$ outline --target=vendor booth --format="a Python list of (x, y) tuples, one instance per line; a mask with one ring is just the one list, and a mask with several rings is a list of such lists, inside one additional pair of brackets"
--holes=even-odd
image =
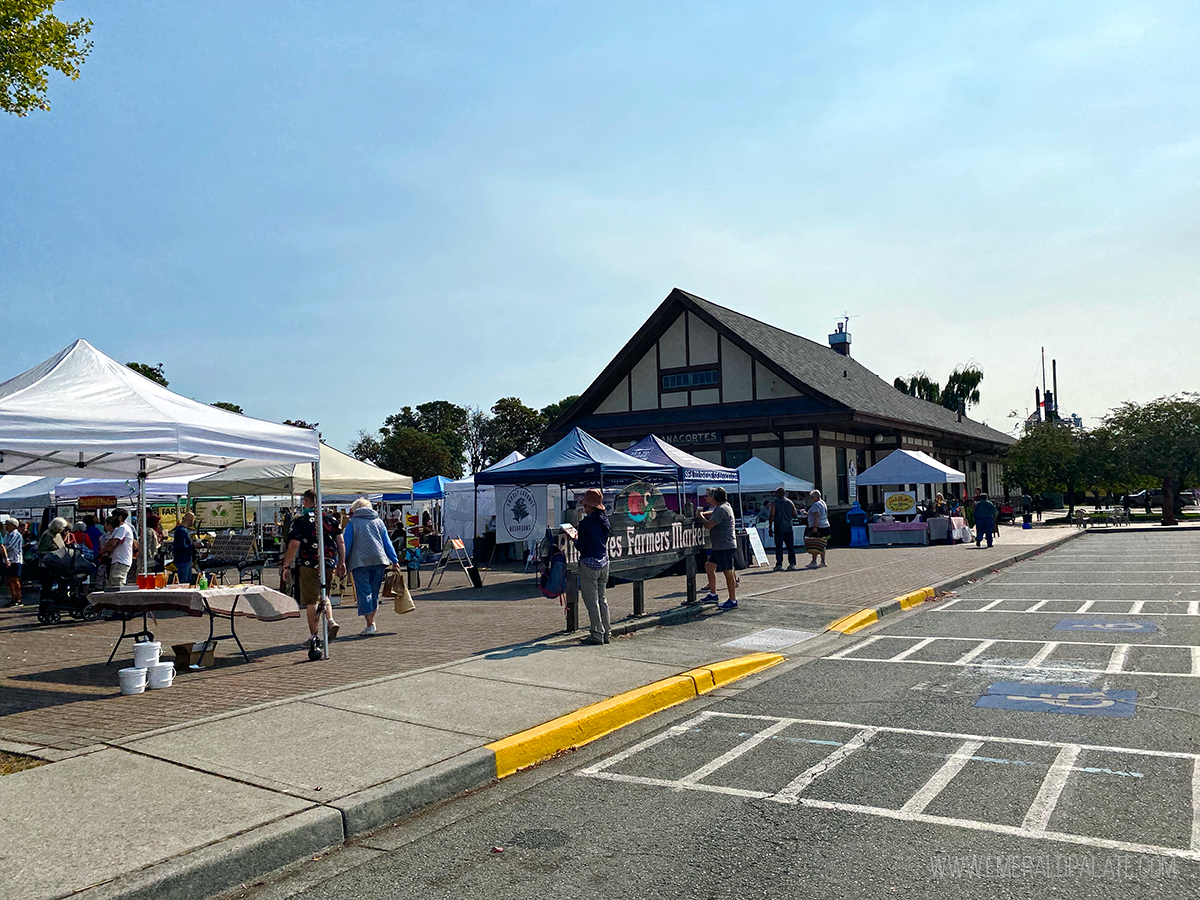
[[(611, 526), (609, 561), (611, 576), (634, 582), (634, 615), (644, 613), (643, 580), (661, 572), (683, 559), (693, 559), (696, 549), (707, 544), (707, 532), (695, 525), (694, 520), (667, 509), (659, 484), (676, 484), (678, 467), (646, 461), (609, 447), (576, 427), (554, 445), (526, 459), (476, 475), (477, 483), (496, 486), (497, 540), (523, 540), (549, 531), (566, 558), (568, 571), (566, 613), (568, 632), (579, 626), (574, 574), (579, 557), (573, 543), (557, 527), (565, 520), (577, 526), (582, 510), (567, 510), (569, 489), (598, 488), (604, 497)], [(694, 594), (694, 567), (690, 589)]]
[(964, 532), (969, 540), (970, 534), (962, 518), (934, 517), (924, 521), (920, 517), (915, 493), (904, 490), (907, 485), (934, 485), (966, 482), (966, 475), (920, 451), (897, 450), (857, 476), (857, 486), (892, 486), (899, 490), (884, 493), (884, 513), (866, 524), (871, 545), (898, 543), (926, 544), (931, 540), (962, 540)]
[[(101, 353), (84, 340), (78, 340), (52, 358), (0, 384), (0, 474), (137, 480), (138, 512), (142, 546), (146, 546), (146, 479), (219, 473), (243, 461), (277, 461), (294, 468), (299, 464), (312, 465), (312, 483), (320, 499), (321, 471), (317, 432), (268, 422), (229, 412), (178, 395)], [(317, 529), (319, 554), (323, 546), (323, 529)], [(153, 590), (138, 590), (152, 604)], [(127, 608), (122, 615), (137, 615), (137, 608)], [(327, 640), (322, 645), (318, 655), (327, 654)], [(148, 567), (143, 553), (142, 572)]]
[[(476, 557), (475, 536), (487, 534), (495, 511), (494, 492), (490, 485), (476, 485), (474, 475), (444, 484), (444, 502), (442, 528), (443, 542), (456, 538), (463, 542), (465, 551), (472, 557)], [(514, 450), (484, 471), (496, 470), (526, 458), (524, 454)]]

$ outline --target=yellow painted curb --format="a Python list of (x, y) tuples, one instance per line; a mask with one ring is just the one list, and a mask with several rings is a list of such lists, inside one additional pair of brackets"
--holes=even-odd
[(827, 629), (849, 634), (853, 633), (877, 622), (879, 618), (878, 612), (872, 608), (857, 611), (837, 620), (829, 625)]
[(774, 665), (783, 660), (782, 655), (759, 653), (711, 664), (612, 697), (519, 733), (487, 745), (495, 754), (497, 777), (501, 778), (551, 757), (562, 750), (584, 745), (629, 724), (706, 692)]
[(897, 598), (902, 609), (908, 609), (926, 601), (934, 596), (934, 588), (928, 587)]

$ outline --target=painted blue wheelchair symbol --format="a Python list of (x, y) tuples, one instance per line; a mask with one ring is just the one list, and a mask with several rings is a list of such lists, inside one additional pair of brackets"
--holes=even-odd
[(1128, 620), (1063, 618), (1055, 626), (1054, 631), (1097, 631), (1113, 633), (1153, 633), (1158, 631), (1157, 626), (1151, 622), (1141, 622)]
[(1092, 689), (1084, 685), (1033, 684), (1005, 682), (990, 685), (987, 692), (975, 704), (975, 708), (986, 708), (1110, 717), (1130, 717), (1134, 716), (1137, 690), (1114, 690)]

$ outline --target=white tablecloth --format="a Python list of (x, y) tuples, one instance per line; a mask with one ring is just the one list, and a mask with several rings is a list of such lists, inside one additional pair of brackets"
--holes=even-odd
[(137, 613), (166, 610), (182, 611), (192, 616), (203, 616), (206, 612), (205, 601), (214, 613), (228, 616), (237, 600), (237, 607), (234, 615), (273, 621), (300, 616), (300, 608), (292, 597), (262, 585), (223, 586), (202, 591), (197, 588), (179, 586), (148, 590), (95, 591), (88, 596), (89, 605), (124, 613)]

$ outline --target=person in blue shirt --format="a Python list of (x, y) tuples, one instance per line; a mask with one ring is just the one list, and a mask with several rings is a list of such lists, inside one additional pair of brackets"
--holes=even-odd
[(195, 520), (194, 514), (189, 511), (184, 513), (173, 532), (173, 560), (180, 583), (186, 585), (190, 585), (192, 577), (192, 566), (194, 559), (194, 539), (191, 532), (191, 528)]
[(989, 499), (987, 493), (980, 493), (976, 499), (974, 507), (974, 515), (976, 531), (976, 546), (981, 547), (981, 543), (985, 538), (990, 549), (993, 545), (993, 534), (995, 530), (996, 509)]

